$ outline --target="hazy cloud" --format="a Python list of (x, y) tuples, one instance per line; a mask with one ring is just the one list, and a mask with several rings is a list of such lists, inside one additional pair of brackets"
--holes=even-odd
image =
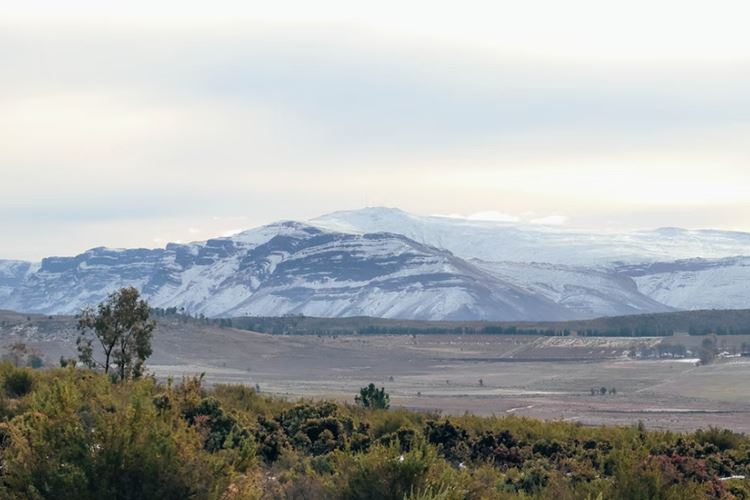
[(519, 217), (509, 214), (503, 213), (496, 211), (482, 211), (467, 215), (458, 214), (440, 215), (435, 215), (439, 217), (444, 217), (474, 221), (484, 221), (507, 222), (511, 223), (520, 221)]
[[(136, 2), (130, 15), (108, 17), (94, 5), (57, 12), (58, 19), (7, 7), (0, 31), (0, 109), (0, 224), (3, 230), (0, 257), (35, 258), (54, 253), (73, 253), (94, 245), (137, 246), (176, 240), (215, 236), (284, 218), (306, 219), (337, 209), (369, 205), (397, 206), (415, 212), (468, 214), (465, 219), (562, 224), (573, 222), (589, 227), (682, 225), (750, 229), (750, 141), (750, 48), (733, 43), (732, 32), (706, 32), (701, 46), (683, 27), (674, 35), (683, 45), (666, 45), (645, 25), (643, 38), (633, 39), (632, 32), (611, 35), (590, 23), (578, 23), (575, 32), (599, 36), (600, 45), (559, 33), (558, 20), (546, 27), (550, 39), (529, 38), (504, 16), (454, 15), (430, 3), (432, 17), (404, 5), (395, 26), (381, 24), (394, 16), (342, 17), (331, 25), (317, 9), (262, 9), (242, 9), (236, 20), (200, 16), (198, 4), (184, 5), (171, 16), (154, 6), (154, 17), (143, 17), (150, 7)], [(536, 8), (516, 7), (519, 16), (540, 21)], [(678, 3), (691, 23), (702, 18)], [(349, 13), (354, 7), (344, 3), (334, 12)], [(515, 216), (532, 211), (540, 216)]]
[(569, 219), (567, 216), (561, 215), (552, 215), (550, 216), (533, 219), (529, 221), (531, 224), (540, 225), (549, 225), (554, 226), (563, 225), (567, 223)]

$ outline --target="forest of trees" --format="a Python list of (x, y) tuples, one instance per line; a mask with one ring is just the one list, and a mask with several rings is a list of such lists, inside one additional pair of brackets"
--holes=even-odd
[(212, 320), (220, 325), (272, 334), (327, 335), (367, 335), (470, 334), (564, 336), (575, 334), (588, 337), (670, 337), (680, 332), (703, 336), (712, 334), (723, 335), (750, 335), (750, 310), (734, 311), (693, 311), (600, 318), (581, 321), (526, 323), (479, 321), (419, 321), (362, 317), (346, 318), (318, 318), (295, 315), (276, 317), (241, 317), (229, 319)]
[[(481, 322), (444, 322), (387, 320), (376, 318), (309, 318), (302, 316), (288, 316), (284, 317), (246, 317), (223, 320), (219, 320), (219, 326), (228, 326), (272, 334), (322, 335), (409, 335), (428, 334), (471, 335), (475, 334), (498, 335), (551, 336), (569, 336), (574, 332), (563, 325), (532, 326)], [(674, 332), (670, 330), (653, 330), (646, 328), (637, 328), (620, 327), (611, 329), (590, 329), (577, 331), (579, 335), (598, 337), (621, 336), (634, 337), (657, 336), (671, 336)]]

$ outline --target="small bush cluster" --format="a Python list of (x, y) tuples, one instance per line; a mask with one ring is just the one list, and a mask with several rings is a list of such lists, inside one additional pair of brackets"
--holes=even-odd
[(33, 379), (32, 375), (28, 369), (20, 368), (14, 368), (6, 367), (3, 385), (7, 396), (15, 398), (24, 396), (31, 391), (33, 384)]

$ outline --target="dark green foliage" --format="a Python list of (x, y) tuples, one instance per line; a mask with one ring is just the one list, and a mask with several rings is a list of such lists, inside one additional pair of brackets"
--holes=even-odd
[(377, 440), (377, 444), (388, 446), (398, 443), (399, 449), (403, 452), (408, 452), (412, 450), (416, 441), (417, 435), (415, 430), (411, 429), (402, 428), (397, 431), (382, 436)]
[(522, 468), (522, 475), (520, 480), (517, 485), (517, 489), (528, 494), (537, 494), (541, 492), (548, 483), (549, 475), (541, 463), (527, 462)]
[(8, 396), (16, 398), (24, 396), (32, 390), (33, 384), (33, 379), (31, 373), (25, 369), (13, 369), (5, 375), (4, 385), (5, 391)]
[(426, 438), (429, 443), (436, 445), (439, 454), (450, 461), (457, 462), (463, 462), (469, 458), (469, 441), (467, 432), (463, 429), (447, 420), (441, 423), (431, 421), (427, 423), (424, 432)]
[(721, 429), (714, 427), (709, 427), (709, 430), (699, 430), (694, 434), (697, 442), (704, 445), (709, 444), (716, 446), (720, 451), (724, 451), (740, 447), (745, 437), (740, 434), (735, 433), (727, 429)]
[(281, 426), (274, 420), (270, 420), (261, 415), (258, 419), (258, 426), (256, 430), (255, 437), (261, 458), (267, 463), (272, 463), (278, 460), (286, 448), (290, 447), (289, 441)]
[(271, 420), (264, 417), (258, 418), (259, 427), (255, 437), (261, 447), (261, 454), (265, 461), (272, 462), (277, 461), (286, 447), (314, 456), (323, 455), (350, 445), (357, 450), (365, 450), (369, 445), (369, 438), (365, 433), (367, 427), (359, 426), (356, 432), (352, 418), (337, 415), (337, 406), (331, 403), (324, 403), (317, 405), (297, 405), (283, 412)]
[[(581, 336), (610, 337), (671, 337), (677, 332), (688, 332), (692, 335), (727, 335), (750, 334), (750, 309), (742, 310), (721, 310), (687, 311), (600, 318), (594, 320), (540, 323), (531, 325), (522, 323), (475, 321), (424, 321), (388, 319), (365, 317), (341, 318), (315, 318), (296, 315), (281, 317), (245, 317), (231, 319), (232, 327), (273, 334), (326, 335), (332, 336), (360, 334), (389, 335), (447, 334), (454, 335), (477, 334), (512, 335), (565, 336), (575, 333)], [(212, 320), (221, 326), (221, 320)]]
[(555, 458), (559, 455), (563, 453), (564, 447), (560, 442), (556, 440), (541, 439), (532, 445), (532, 452), (547, 458)]
[(360, 393), (355, 397), (355, 403), (358, 405), (368, 409), (388, 409), (390, 406), (390, 396), (386, 393), (384, 388), (377, 389), (373, 383), (371, 383), (366, 387), (360, 389)]
[[(197, 427), (205, 437), (204, 442), (204, 448), (210, 452), (216, 452), (223, 449), (240, 447), (244, 441), (248, 439), (250, 435), (249, 431), (241, 426), (234, 417), (226, 413), (217, 399), (210, 397), (201, 400), (197, 406), (186, 409), (183, 413), (184, 418), (192, 425)], [(165, 405), (162, 399), (154, 401), (157, 407)]]

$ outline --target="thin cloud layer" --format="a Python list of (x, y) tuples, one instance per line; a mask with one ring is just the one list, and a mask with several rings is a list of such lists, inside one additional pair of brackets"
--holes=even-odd
[(620, 48), (610, 39), (610, 59), (581, 50), (578, 58), (552, 51), (544, 57), (520, 32), (504, 41), (487, 35), (484, 49), (476, 37), (438, 22), (419, 31), (407, 11), (403, 25), (390, 28), (360, 20), (327, 24), (313, 15), (292, 25), (269, 11), (266, 21), (186, 18), (185, 25), (156, 17), (140, 24), (137, 10), (130, 21), (101, 23), (61, 18), (36, 22), (34, 15), (18, 10), (1, 31), (0, 46), (4, 74), (0, 82), (0, 169), (0, 223), (5, 231), (0, 256), (35, 259), (45, 255), (73, 253), (94, 245), (151, 246), (158, 240), (205, 238), (284, 218), (307, 219), (329, 211), (367, 205), (389, 205), (420, 213), (461, 213), (471, 220), (520, 221), (514, 214), (535, 212), (534, 224), (577, 224), (592, 228), (674, 226), (750, 229), (750, 186), (747, 167), (750, 157), (750, 49), (725, 49), (726, 33), (688, 58), (677, 48), (659, 46), (660, 60), (638, 47)]
[(529, 221), (532, 224), (537, 225), (541, 225), (558, 226), (563, 225), (567, 223), (569, 219), (567, 216), (561, 215), (552, 215), (550, 216), (533, 219)]

